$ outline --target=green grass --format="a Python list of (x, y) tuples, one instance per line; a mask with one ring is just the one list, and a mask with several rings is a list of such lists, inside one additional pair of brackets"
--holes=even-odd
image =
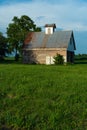
[(53, 66), (37, 65), (33, 65), (11, 64), (0, 64), (0, 129), (17, 130), (87, 130), (87, 65), (85, 64), (80, 64), (61, 66)]

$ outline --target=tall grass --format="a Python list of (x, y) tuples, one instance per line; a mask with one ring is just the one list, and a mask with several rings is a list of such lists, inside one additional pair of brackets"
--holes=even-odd
[(0, 64), (0, 125), (1, 129), (25, 130), (86, 130), (87, 128), (87, 69), (87, 65), (78, 65), (58, 66), (54, 66), (36, 65), (6, 64)]

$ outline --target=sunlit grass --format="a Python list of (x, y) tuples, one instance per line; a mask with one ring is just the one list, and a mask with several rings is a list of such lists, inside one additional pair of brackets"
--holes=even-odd
[(20, 130), (24, 129), (31, 130), (86, 130), (87, 128), (87, 65), (77, 65), (55, 66), (36, 65), (6, 64), (0, 64), (0, 125), (1, 129), (6, 128), (16, 130), (20, 129)]

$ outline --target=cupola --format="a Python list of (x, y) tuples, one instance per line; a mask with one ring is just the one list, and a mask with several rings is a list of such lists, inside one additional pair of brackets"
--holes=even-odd
[(46, 24), (45, 27), (45, 34), (53, 34), (54, 30), (55, 32), (56, 24)]

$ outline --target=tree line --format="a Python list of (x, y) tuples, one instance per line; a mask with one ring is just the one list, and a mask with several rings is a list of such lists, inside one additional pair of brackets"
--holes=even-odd
[(28, 33), (31, 32), (35, 31), (37, 32), (41, 31), (41, 28), (36, 26), (36, 25), (32, 19), (26, 15), (23, 15), (19, 18), (16, 16), (13, 17), (12, 21), (13, 22), (9, 24), (7, 28), (6, 35), (7, 33), (7, 37), (4, 36), (3, 33), (0, 32), (0, 60), (3, 60), (7, 53), (8, 54), (10, 53), (11, 55), (11, 52), (15, 52), (15, 60), (17, 60), (20, 53), (21, 56), (22, 49), (24, 42), (25, 39)]

